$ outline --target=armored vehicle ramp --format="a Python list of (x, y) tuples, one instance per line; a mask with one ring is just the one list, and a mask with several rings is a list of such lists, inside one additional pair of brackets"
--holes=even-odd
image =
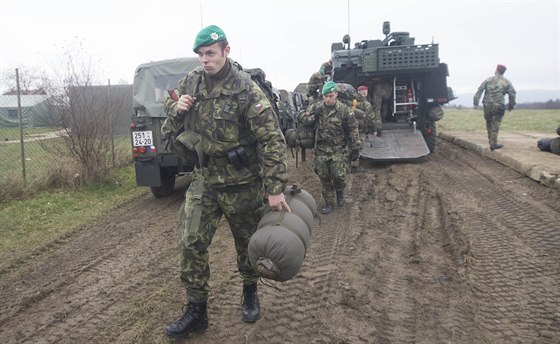
[(424, 157), (430, 154), (429, 149), (422, 135), (421, 131), (412, 129), (394, 129), (390, 130), (384, 130), (382, 137), (370, 135), (362, 145), (362, 150), (360, 154), (362, 159), (372, 159), (378, 161), (393, 160), (412, 160)]

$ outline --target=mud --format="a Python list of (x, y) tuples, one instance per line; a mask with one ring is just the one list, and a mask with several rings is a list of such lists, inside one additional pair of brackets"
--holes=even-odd
[[(253, 325), (241, 321), (241, 284), (237, 275), (232, 238), (226, 223), (219, 228), (211, 248), (211, 296), (209, 302), (210, 326), (205, 333), (190, 336), (186, 341), (196, 343), (560, 343), (560, 194), (558, 190), (545, 187), (500, 164), (440, 139), (437, 152), (421, 162), (392, 164), (362, 163), (367, 172), (348, 175), (346, 206), (318, 219), (302, 269), (295, 278), (283, 283), (265, 281), (258, 284), (263, 317)], [(13, 261), (0, 271), (0, 343), (162, 343), (173, 342), (163, 335), (163, 326), (180, 315), (185, 296), (178, 277), (178, 211), (185, 190), (178, 188), (171, 197), (156, 200), (149, 194), (114, 211), (97, 223), (35, 250), (31, 255)], [(305, 187), (321, 205), (320, 187), (310, 155), (296, 170), (294, 160), (290, 158), (290, 183)]]

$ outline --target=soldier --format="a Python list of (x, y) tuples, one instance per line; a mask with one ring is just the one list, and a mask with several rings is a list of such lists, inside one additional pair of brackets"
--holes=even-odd
[(375, 112), (372, 105), (368, 100), (368, 86), (358, 86), (358, 94), (359, 92), (358, 100), (357, 109), (363, 110), (366, 116), (366, 134), (371, 134), (376, 133), (379, 138), (382, 134), (382, 120), (380, 114)]
[(321, 211), (324, 215), (333, 211), (333, 201), (336, 191), (336, 199), (338, 207), (343, 207), (345, 203), (344, 190), (346, 185), (345, 181), (347, 166), (346, 145), (352, 150), (351, 156), (353, 161), (359, 159), (359, 149), (361, 144), (359, 140), (358, 124), (349, 107), (337, 100), (337, 86), (335, 82), (329, 81), (322, 87), (323, 102), (318, 102), (312, 105), (302, 119), (302, 125), (313, 126), (318, 124), (315, 152), (315, 169), (320, 179), (322, 186), (322, 194), (326, 204)]
[(380, 120), (386, 118), (389, 113), (389, 105), (392, 94), (393, 88), (390, 80), (383, 79), (379, 78), (373, 78), (372, 97), (372, 103), (373, 109), (376, 115)]
[(181, 279), (187, 292), (187, 306), (181, 317), (165, 328), (166, 335), (173, 337), (184, 337), (190, 333), (203, 331), (208, 327), (207, 306), (210, 271), (208, 261), (208, 249), (223, 214), (229, 223), (237, 251), (237, 265), (243, 285), (243, 321), (254, 322), (260, 318), (260, 307), (257, 292), (258, 273), (249, 264), (247, 251), (249, 240), (263, 214), (263, 192), (268, 198), (268, 204), (274, 210), (289, 209), (283, 194), (287, 181), (286, 147), (277, 119), (266, 96), (251, 78), (229, 59), (230, 48), (225, 33), (219, 27), (212, 25), (202, 29), (195, 38), (193, 49), (198, 55), (201, 65), (180, 80), (176, 89), (169, 91), (164, 106), (169, 120), (175, 124), (184, 123), (184, 134), (176, 138), (195, 154), (197, 163), (192, 175), (192, 181), (186, 193), (184, 205), (183, 234), (181, 240)]
[(332, 61), (330, 60), (322, 64), (319, 71), (312, 74), (308, 82), (308, 94), (313, 100), (313, 102), (321, 100), (320, 92), (325, 82), (329, 80), (331, 76), (332, 72)]
[[(358, 122), (361, 143), (365, 142), (367, 135), (377, 132), (377, 136), (381, 136), (381, 117), (374, 113), (371, 103), (367, 100), (368, 92), (368, 87), (363, 85), (357, 88), (358, 93), (356, 109), (361, 111), (355, 111), (355, 116)], [(350, 164), (351, 166), (350, 171), (351, 173), (364, 172), (365, 170), (359, 166), (359, 159), (355, 160), (351, 160)]]
[(511, 82), (502, 76), (507, 68), (503, 65), (498, 64), (494, 76), (486, 79), (480, 86), (474, 96), (473, 103), (476, 109), (479, 103), (480, 98), (484, 91), (484, 98), (482, 100), (490, 148), (490, 150), (501, 149), (503, 145), (497, 143), (499, 129), (506, 109), (503, 95), (508, 94), (508, 103), (507, 110), (512, 111), (515, 105), (516, 92)]

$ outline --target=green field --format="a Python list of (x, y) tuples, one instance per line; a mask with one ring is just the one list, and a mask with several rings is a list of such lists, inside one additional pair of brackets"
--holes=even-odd
[[(556, 129), (560, 124), (560, 110), (514, 110), (505, 114), (500, 130), (517, 130), (534, 131), (555, 133)], [(443, 119), (437, 122), (438, 130), (458, 131), (463, 131), (486, 130), (485, 122), (482, 107), (476, 109), (465, 109), (461, 110), (455, 109), (445, 109)]]
[[(45, 148), (55, 139), (51, 139), (40, 141), (24, 142), (24, 151), (26, 178), (31, 183), (40, 179), (52, 169), (57, 168), (61, 161), (54, 153)], [(2, 157), (0, 165), (0, 187), (2, 187), (1, 181), (9, 177), (12, 179), (17, 176), (22, 177), (21, 146), (17, 138), (17, 142), (11, 143), (4, 142), (0, 144), (0, 157)], [(119, 154), (127, 154), (130, 150), (130, 140), (128, 135), (124, 136), (119, 136), (115, 138), (115, 151)], [(44, 130), (42, 133), (49, 132)], [(1, 132), (4, 133), (4, 128)]]
[[(0, 141), (20, 141), (20, 128), (0, 128)], [(46, 127), (40, 127), (36, 128), (24, 128), (23, 133), (23, 138), (26, 139), (34, 136), (35, 135), (41, 134), (58, 130), (59, 129), (54, 129)]]

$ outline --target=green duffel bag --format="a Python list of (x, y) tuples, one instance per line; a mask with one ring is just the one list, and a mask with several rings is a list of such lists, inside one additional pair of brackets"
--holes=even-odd
[(303, 262), (315, 222), (317, 211), (316, 202), (310, 194), (302, 189), (292, 186), (283, 191), (287, 202), (291, 210), (291, 214), (285, 211), (273, 211), (268, 207), (258, 225), (257, 231), (252, 236), (248, 246), (249, 262), (262, 277), (278, 281), (285, 281), (294, 277), (299, 271)]

